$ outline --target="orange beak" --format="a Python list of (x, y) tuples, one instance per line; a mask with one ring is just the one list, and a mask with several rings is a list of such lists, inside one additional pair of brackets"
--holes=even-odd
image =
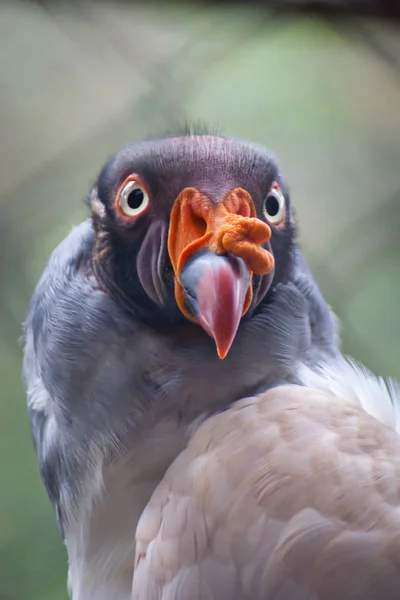
[(236, 188), (227, 193), (223, 200), (215, 203), (195, 188), (186, 188), (179, 195), (175, 201), (171, 214), (168, 241), (168, 250), (175, 276), (175, 297), (179, 308), (186, 318), (200, 325), (215, 340), (218, 354), (221, 359), (225, 358), (233, 342), (242, 316), (246, 314), (251, 304), (253, 295), (252, 274), (265, 275), (271, 273), (274, 268), (274, 258), (270, 251), (261, 246), (271, 238), (271, 229), (266, 223), (257, 218), (253, 200), (245, 190)]

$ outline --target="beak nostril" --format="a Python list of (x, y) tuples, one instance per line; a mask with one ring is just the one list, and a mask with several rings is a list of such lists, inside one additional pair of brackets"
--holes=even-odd
[(250, 217), (250, 209), (248, 204), (246, 203), (241, 203), (241, 204), (237, 213), (239, 216), (246, 217)]
[(252, 217), (256, 216), (252, 200), (250, 194), (241, 188), (236, 188), (230, 191), (225, 197), (223, 203), (226, 209), (230, 212), (239, 216), (244, 217)]
[(200, 236), (204, 236), (206, 233), (207, 228), (207, 224), (204, 218), (194, 214), (193, 217), (193, 223), (195, 226)]

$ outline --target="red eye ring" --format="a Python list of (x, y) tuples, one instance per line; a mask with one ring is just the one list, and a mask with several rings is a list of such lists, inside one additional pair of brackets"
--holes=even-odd
[(135, 220), (146, 212), (150, 204), (150, 197), (147, 188), (139, 176), (134, 173), (126, 178), (120, 187), (116, 197), (115, 205), (117, 214), (122, 221), (129, 222)]
[(271, 188), (264, 201), (263, 211), (266, 219), (268, 223), (276, 227), (279, 227), (285, 219), (286, 211), (286, 202), (283, 194), (277, 182), (273, 182)]

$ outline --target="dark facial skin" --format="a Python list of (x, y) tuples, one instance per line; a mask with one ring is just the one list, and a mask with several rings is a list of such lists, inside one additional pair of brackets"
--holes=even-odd
[[(295, 233), (288, 192), (275, 161), (262, 149), (240, 142), (210, 136), (186, 137), (145, 142), (125, 149), (110, 160), (102, 171), (91, 197), (93, 221), (96, 234), (95, 267), (97, 277), (116, 299), (146, 323), (158, 327), (166, 327), (184, 322), (185, 318), (178, 307), (174, 295), (174, 275), (167, 249), (167, 241), (170, 212), (177, 197), (186, 187), (196, 188), (214, 203), (218, 203), (229, 190), (240, 187), (251, 195), (259, 219), (268, 222), (263, 211), (264, 204), (273, 183), (277, 182), (284, 195), (286, 203), (286, 218), (277, 228), (272, 225), (271, 247), (275, 262), (273, 277), (253, 274), (253, 303), (243, 319), (249, 319), (262, 302), (268, 302), (277, 283), (287, 281), (291, 268)], [(116, 196), (125, 179), (132, 174), (138, 174), (149, 191), (150, 204), (146, 213), (131, 222), (121, 221), (115, 209)]]

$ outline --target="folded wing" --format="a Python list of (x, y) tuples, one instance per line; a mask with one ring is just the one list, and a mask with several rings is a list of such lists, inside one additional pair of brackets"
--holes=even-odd
[(342, 397), (314, 388), (282, 385), (256, 397), (237, 402), (227, 410), (210, 418), (200, 426), (186, 449), (171, 466), (142, 515), (138, 525), (133, 596), (134, 600), (205, 600), (228, 599), (236, 600), (398, 600), (400, 591), (400, 439), (395, 431)]

